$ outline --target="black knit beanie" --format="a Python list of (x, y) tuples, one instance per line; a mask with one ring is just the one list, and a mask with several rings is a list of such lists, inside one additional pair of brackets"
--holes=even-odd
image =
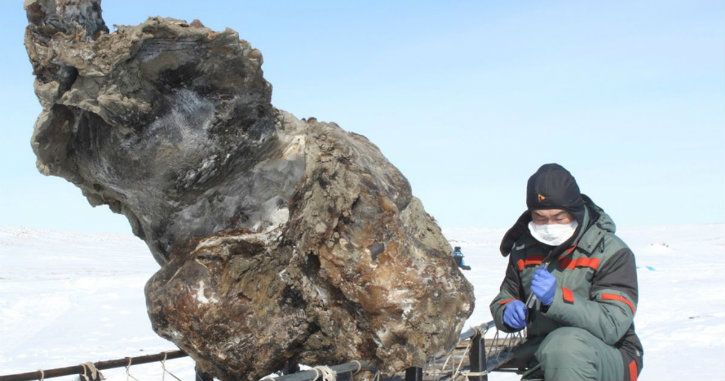
[(565, 168), (558, 164), (552, 163), (541, 166), (529, 179), (527, 185), (527, 193), (526, 202), (529, 211), (540, 209), (562, 209), (567, 211), (573, 215), (581, 225), (584, 215), (584, 202), (578, 186), (574, 177)]

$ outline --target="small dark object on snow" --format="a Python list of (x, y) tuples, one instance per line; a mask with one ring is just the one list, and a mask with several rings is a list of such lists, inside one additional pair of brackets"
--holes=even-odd
[(452, 254), (457, 266), (463, 270), (471, 270), (470, 266), (464, 264), (463, 257), (464, 257), (461, 251), (461, 247), (459, 246), (455, 246)]

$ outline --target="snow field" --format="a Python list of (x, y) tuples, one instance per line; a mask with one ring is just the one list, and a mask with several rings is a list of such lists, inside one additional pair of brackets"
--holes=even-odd
[[(144, 243), (131, 235), (91, 234), (32, 230), (20, 228), (0, 228), (0, 375), (74, 365), (80, 363), (157, 353), (176, 349), (174, 345), (153, 333), (147, 316), (143, 288), (146, 281), (158, 268)], [(624, 228), (618, 233), (634, 251), (637, 259), (640, 297), (635, 323), (645, 351), (645, 368), (639, 380), (725, 379), (718, 370), (725, 356), (725, 225), (694, 225), (684, 226)], [(444, 230), (452, 245), (460, 246), (472, 270), (463, 272), (475, 287), (476, 307), (466, 326), (476, 325), (491, 319), (488, 304), (498, 291), (508, 261), (497, 252), (504, 229), (465, 228)], [(155, 363), (130, 367), (131, 375), (141, 381), (162, 379), (161, 364)], [(185, 358), (167, 361), (167, 368), (183, 380), (194, 380), (193, 361)], [(108, 381), (127, 380), (125, 368), (102, 371)], [(489, 380), (518, 380), (517, 375), (493, 373)], [(78, 380), (69, 376), (55, 380)]]
[[(147, 316), (143, 288), (146, 281), (158, 268), (145, 244), (135, 237), (118, 235), (90, 235), (60, 232), (36, 231), (14, 228), (0, 228), (0, 332), (0, 375), (75, 365), (83, 362), (115, 359), (176, 350), (174, 345), (154, 334)], [(142, 381), (161, 380), (162, 369), (159, 363), (130, 367), (130, 374)], [(170, 360), (166, 363), (168, 369), (184, 380), (194, 380), (193, 362), (189, 358)], [(102, 371), (109, 381), (126, 380), (125, 368)], [(77, 376), (54, 379), (57, 380), (78, 380)]]

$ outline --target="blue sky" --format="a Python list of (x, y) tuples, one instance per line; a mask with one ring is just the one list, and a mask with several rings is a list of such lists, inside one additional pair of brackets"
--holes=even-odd
[[(191, 20), (198, 17), (208, 28), (232, 28), (263, 53), (265, 77), (273, 84), (273, 104), (300, 117), (314, 116), (368, 136), (407, 177), (428, 211), (445, 227), (479, 226), (506, 227), (524, 210), (526, 178), (545, 162), (559, 162), (573, 172), (581, 187), (621, 225), (725, 223), (725, 4), (721, 1), (538, 2), (426, 1), (305, 2), (295, 1), (163, 1), (109, 0), (102, 2), (106, 24), (138, 24), (150, 16), (165, 16)], [(3, 77), (0, 106), (3, 123), (0, 145), (0, 225), (93, 231), (131, 231), (125, 219), (104, 207), (91, 208), (77, 188), (61, 179), (39, 175), (29, 141), (40, 108), (32, 90), (32, 73), (22, 41), (26, 21), (21, 1), (1, 1), (3, 59), (0, 64)]]

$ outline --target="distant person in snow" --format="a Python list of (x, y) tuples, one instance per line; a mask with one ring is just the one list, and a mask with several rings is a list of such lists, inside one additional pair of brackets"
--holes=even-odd
[(526, 342), (516, 350), (515, 365), (530, 369), (524, 377), (543, 378), (548, 381), (561, 380), (635, 380), (643, 366), (643, 349), (635, 331), (633, 321), (638, 301), (638, 287), (634, 254), (615, 233), (615, 225), (609, 216), (586, 195), (581, 194), (574, 177), (559, 164), (545, 164), (528, 179), (526, 201), (527, 209), (503, 237), (500, 250), (504, 256), (509, 255), (508, 266), (499, 293), (489, 306), (498, 329), (509, 333), (528, 328)]
[(472, 268), (471, 267), (464, 264), (463, 255), (461, 251), (461, 247), (457, 245), (454, 249), (453, 253), (452, 253), (454, 260), (458, 266), (460, 268), (464, 270), (469, 270)]

